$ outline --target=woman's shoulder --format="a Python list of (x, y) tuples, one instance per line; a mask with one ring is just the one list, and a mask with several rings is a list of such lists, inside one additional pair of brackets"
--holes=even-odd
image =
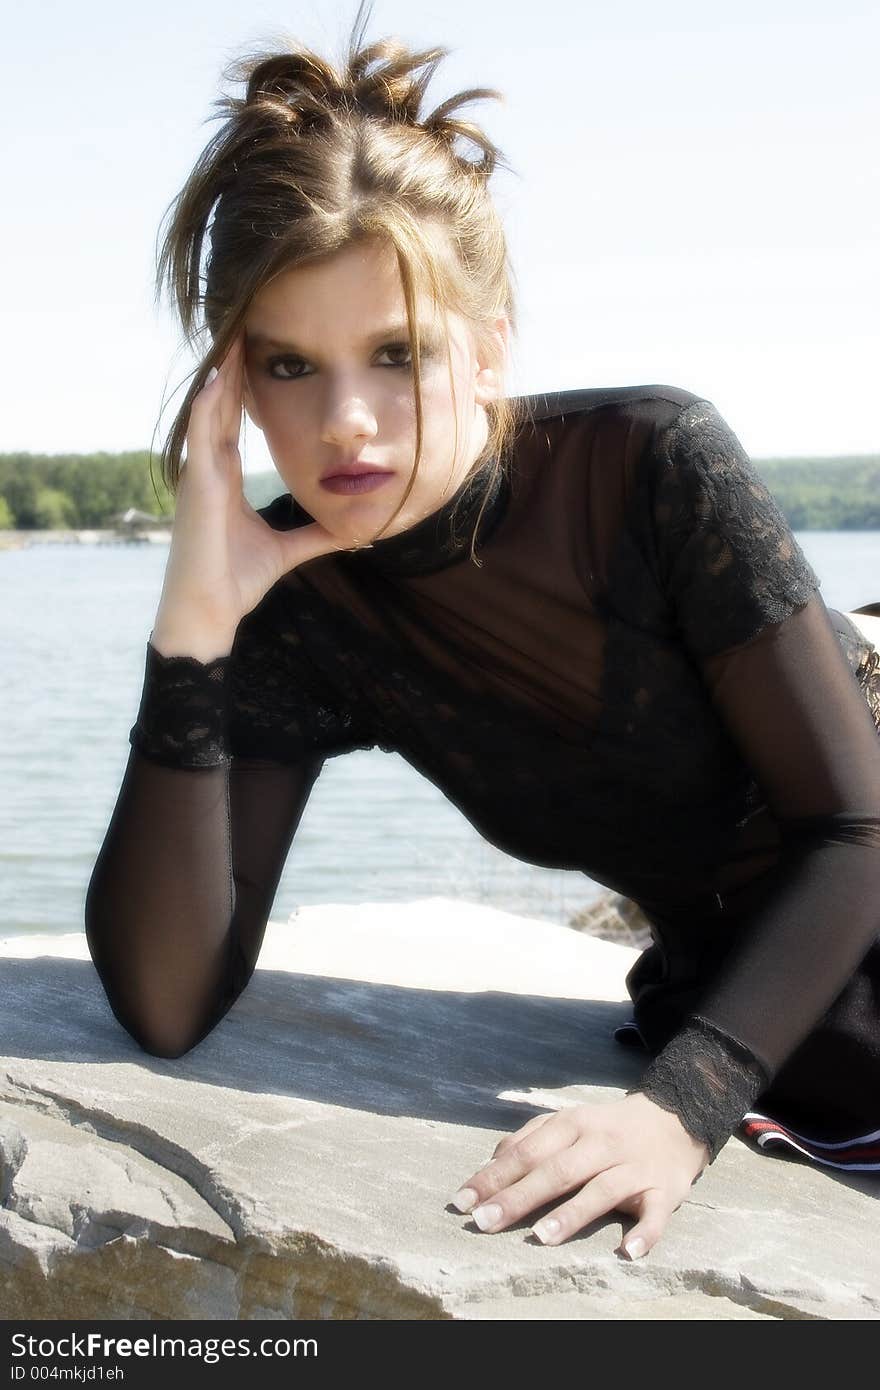
[(660, 441), (674, 433), (677, 425), (713, 407), (704, 397), (686, 388), (663, 383), (566, 389), (514, 398), (520, 407), (512, 470), (515, 491), (524, 498), (524, 507), (533, 510), (543, 495), (554, 508), (572, 509), (574, 520), (588, 515), (590, 498), (595, 512), (601, 492), (607, 524), (614, 529), (613, 517), (622, 522), (623, 512), (645, 467), (649, 470)]
[(684, 409), (707, 398), (685, 388), (667, 384), (632, 385), (567, 388), (551, 392), (527, 394), (514, 398), (524, 416), (536, 422), (575, 420), (600, 411), (662, 427), (676, 419)]

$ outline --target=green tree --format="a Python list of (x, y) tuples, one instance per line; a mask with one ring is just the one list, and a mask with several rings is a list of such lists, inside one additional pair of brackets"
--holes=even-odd
[(76, 509), (72, 499), (59, 489), (48, 487), (40, 487), (36, 494), (34, 513), (36, 520), (35, 524), (40, 529), (70, 529), (76, 526)]
[(28, 469), (19, 472), (14, 472), (4, 481), (3, 494), (13, 514), (15, 529), (32, 529), (37, 525), (36, 516), (36, 499), (40, 483), (36, 472)]

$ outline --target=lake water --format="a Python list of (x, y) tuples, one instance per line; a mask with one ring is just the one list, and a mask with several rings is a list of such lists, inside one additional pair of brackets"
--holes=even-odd
[[(168, 545), (65, 545), (46, 543), (0, 553), (3, 727), (0, 761), (0, 836), (3, 891), (0, 906), (0, 934), (82, 931), (85, 891), (114, 806), (129, 753), (128, 735), (140, 703), (146, 643), (158, 608)], [(604, 891), (580, 872), (542, 869), (516, 860), (486, 843), (459, 811), (400, 757), (373, 750), (329, 759), (313, 789), (277, 891), (271, 918), (284, 921), (299, 904), (398, 900), (437, 895), (489, 904), (561, 924)], [(880, 600), (880, 532), (797, 532), (802, 548), (821, 579), (825, 604), (843, 611)]]

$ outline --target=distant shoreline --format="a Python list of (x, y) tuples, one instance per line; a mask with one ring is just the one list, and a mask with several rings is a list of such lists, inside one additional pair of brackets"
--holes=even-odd
[[(172, 536), (171, 526), (162, 524), (148, 530), (135, 530), (125, 531), (111, 528), (48, 529), (0, 530), (0, 550), (15, 550), (43, 544), (107, 544), (111, 545), (148, 544), (170, 544)], [(824, 530), (845, 532), (849, 534), (879, 534), (880, 528), (875, 527), (857, 528), (815, 528), (816, 532)], [(809, 532), (813, 528), (792, 528), (799, 532)]]
[(169, 544), (171, 540), (171, 528), (162, 526), (153, 530), (126, 532), (115, 529), (80, 529), (76, 530), (54, 529), (0, 530), (0, 550), (16, 550), (42, 544), (107, 544), (118, 545), (141, 544)]

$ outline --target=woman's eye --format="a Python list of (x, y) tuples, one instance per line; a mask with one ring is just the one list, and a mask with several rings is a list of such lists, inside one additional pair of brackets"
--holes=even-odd
[(285, 369), (289, 367), (300, 367), (304, 365), (301, 359), (286, 357), (272, 359), (267, 365), (268, 374), (272, 377), (278, 380), (287, 380), (298, 379), (298, 374), (292, 376), (287, 374), (286, 370), (283, 375), (277, 375), (275, 368), (282, 365)]
[(394, 362), (390, 365), (397, 367), (408, 367), (412, 364), (411, 351), (409, 344), (394, 344), (382, 349), (383, 354), (405, 353), (410, 360), (403, 362)]

